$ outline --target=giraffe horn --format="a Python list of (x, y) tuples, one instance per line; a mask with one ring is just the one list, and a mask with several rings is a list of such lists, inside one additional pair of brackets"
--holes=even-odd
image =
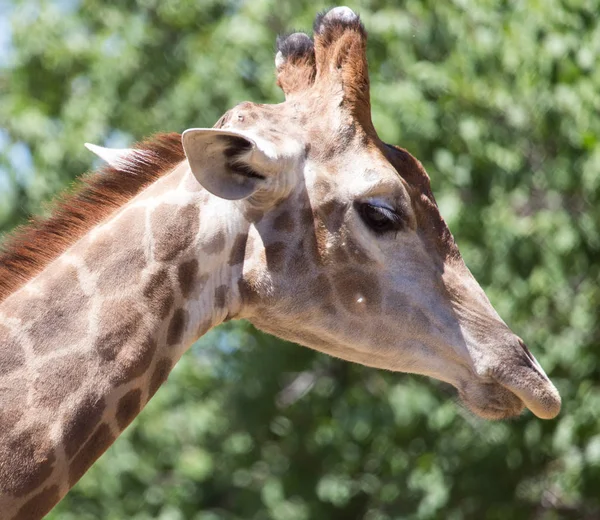
[(126, 157), (132, 153), (134, 149), (127, 149), (107, 148), (89, 143), (85, 143), (84, 146), (93, 153), (98, 156), (113, 167), (119, 167), (126, 164)]
[(285, 93), (286, 99), (311, 87), (314, 82), (316, 73), (314, 45), (310, 37), (302, 32), (292, 33), (293, 34), (279, 36), (276, 41), (277, 51), (275, 62), (277, 73), (277, 84)]
[(337, 7), (318, 15), (314, 23), (314, 42), (317, 74), (316, 83), (328, 89), (333, 82), (341, 86), (345, 103), (366, 131), (370, 133), (375, 133), (371, 120), (370, 91), (368, 68), (366, 53), (367, 33), (357, 14), (347, 7)]

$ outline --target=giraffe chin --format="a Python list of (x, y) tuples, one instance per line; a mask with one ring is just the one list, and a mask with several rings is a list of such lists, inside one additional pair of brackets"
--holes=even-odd
[(559, 414), (561, 406), (561, 401), (558, 391), (550, 381), (535, 370), (527, 370), (527, 375), (521, 366), (517, 368), (494, 376), (490, 380), (483, 383), (479, 381), (464, 385), (459, 391), (460, 398), (470, 410), (480, 417), (493, 420), (515, 417), (519, 415), (527, 408), (540, 419), (552, 419)]
[(525, 408), (523, 401), (512, 392), (496, 382), (484, 383), (477, 382), (464, 385), (459, 390), (459, 395), (461, 400), (468, 409), (476, 415), (487, 420), (497, 420), (513, 418), (521, 415)]

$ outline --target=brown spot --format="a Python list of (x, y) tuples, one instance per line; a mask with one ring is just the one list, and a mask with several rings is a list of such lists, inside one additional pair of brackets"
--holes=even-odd
[(329, 232), (334, 233), (339, 233), (340, 228), (343, 226), (345, 220), (347, 209), (347, 205), (344, 203), (334, 198), (335, 199), (330, 199), (320, 205), (318, 208), (319, 221), (324, 225)]
[(235, 240), (230, 254), (229, 263), (230, 266), (234, 266), (240, 264), (244, 261), (245, 253), (245, 248), (248, 237), (248, 234), (238, 234)]
[(313, 232), (304, 234), (301, 240), (300, 245), (301, 250), (305, 253), (305, 259), (312, 263), (319, 264), (321, 263), (321, 255), (318, 249), (317, 240), (316, 234)]
[(264, 215), (264, 210), (259, 208), (250, 207), (246, 206), (248, 207), (244, 207), (243, 214), (246, 221), (256, 224), (260, 222)]
[(137, 310), (134, 300), (124, 300), (108, 301), (102, 306), (98, 322), (98, 336), (95, 343), (95, 350), (104, 361), (113, 361), (127, 342), (135, 342), (135, 338), (142, 324), (142, 314)]
[(331, 215), (339, 204), (335, 199), (329, 198), (321, 204), (319, 206), (319, 212), (327, 216)]
[(0, 344), (2, 347), (0, 350), (0, 376), (4, 377), (14, 370), (24, 366), (25, 361), (25, 357), (23, 349), (12, 337), (12, 333), (4, 326), (0, 324)]
[(53, 485), (43, 489), (41, 492), (35, 495), (22, 506), (12, 520), (28, 520), (41, 518), (45, 515), (59, 502), (60, 498), (59, 489), (58, 485)]
[(81, 316), (86, 316), (89, 309), (89, 299), (81, 289), (75, 268), (71, 266), (50, 266), (42, 288), (42, 293), (21, 299), (10, 299), (2, 308), (8, 315), (33, 321), (29, 334), (33, 347), (34, 352), (41, 355), (52, 352), (56, 352), (73, 344), (81, 338)]
[(338, 295), (342, 303), (347, 310), (357, 313), (361, 312), (365, 309), (372, 311), (376, 311), (380, 309), (381, 301), (381, 291), (379, 283), (376, 277), (364, 271), (356, 269), (351, 269), (346, 271), (340, 271), (334, 274), (333, 281)]
[(167, 341), (168, 345), (172, 346), (177, 345), (181, 343), (183, 333), (188, 320), (188, 314), (186, 310), (179, 308), (174, 313), (169, 325), (167, 336)]
[(357, 132), (357, 124), (353, 122), (345, 126), (344, 126), (342, 130), (338, 132), (336, 137), (337, 149), (338, 152), (342, 152), (352, 145)]
[(119, 400), (116, 415), (116, 419), (121, 430), (124, 430), (126, 427), (140, 411), (141, 397), (141, 389), (132, 389)]
[(314, 283), (315, 293), (320, 301), (333, 301), (333, 290), (330, 282), (328, 278), (325, 274), (321, 273), (317, 277)]
[(191, 292), (198, 273), (199, 265), (198, 260), (194, 259), (183, 263), (178, 267), (178, 280), (181, 292), (184, 297), (187, 298)]
[(167, 270), (163, 268), (150, 276), (143, 290), (144, 297), (149, 301), (148, 306), (152, 313), (163, 319), (169, 314), (174, 302), (174, 296)]
[(294, 219), (293, 219), (288, 211), (284, 211), (274, 219), (273, 225), (274, 229), (278, 231), (289, 232), (293, 232), (295, 225)]
[(304, 226), (308, 226), (312, 227), (314, 224), (314, 217), (313, 212), (311, 207), (307, 207), (307, 208), (302, 209), (300, 215), (301, 224)]
[(264, 110), (261, 114), (262, 118), (266, 121), (272, 123), (277, 123), (278, 121), (274, 113), (273, 113), (268, 110)]
[(164, 262), (170, 261), (177, 257), (181, 252), (189, 248), (195, 240), (199, 230), (199, 210), (195, 205), (191, 204), (183, 207), (171, 204), (162, 204), (154, 210), (151, 216), (151, 223), (154, 240), (154, 256), (157, 261)]
[(170, 358), (162, 358), (156, 365), (150, 381), (149, 390), (149, 395), (148, 400), (155, 394), (158, 389), (167, 379), (170, 372), (172, 368), (172, 364)]
[(289, 253), (288, 269), (293, 272), (296, 271), (302, 272), (316, 264), (318, 265), (322, 264), (324, 259), (318, 249), (316, 233), (312, 229), (311, 231), (302, 235), (300, 239), (290, 246)]
[(0, 491), (19, 497), (26, 495), (39, 488), (42, 484), (52, 473), (56, 459), (55, 454), (49, 434), (47, 426), (38, 423), (19, 433), (3, 432), (0, 438), (0, 483)]
[(82, 355), (65, 355), (51, 360), (41, 367), (39, 371), (41, 375), (35, 379), (33, 386), (35, 393), (34, 399), (37, 404), (56, 410), (63, 401), (81, 386), (88, 371), (89, 357)]
[(245, 278), (240, 278), (238, 281), (238, 288), (242, 302), (247, 305), (256, 305), (260, 300), (260, 295), (255, 282), (256, 277), (252, 272), (247, 274)]
[[(27, 409), (26, 397), (27, 399), (26, 381), (16, 373), (12, 378), (4, 378), (0, 387), (0, 432), (8, 432), (19, 420)], [(1, 443), (3, 433), (0, 433), (0, 443)]]
[(350, 237), (346, 238), (346, 248), (351, 258), (356, 262), (360, 264), (366, 264), (371, 262), (371, 258), (369, 257), (367, 253), (355, 240)]
[(323, 178), (319, 178), (314, 184), (314, 189), (316, 196), (320, 199), (326, 198), (326, 197), (330, 196), (332, 191), (332, 187), (331, 183), (327, 180)]
[(110, 371), (110, 379), (113, 384), (118, 385), (128, 382), (144, 374), (149, 367), (154, 357), (157, 345), (156, 341), (152, 337), (148, 336), (141, 342), (131, 342), (126, 345), (118, 355)]
[(118, 291), (125, 291), (138, 283), (142, 271), (147, 263), (143, 247), (145, 228), (145, 208), (134, 208), (126, 212), (117, 222), (117, 227), (109, 232), (105, 232), (92, 243), (85, 255), (85, 263), (91, 271), (98, 273), (98, 288), (102, 294), (113, 294)]
[(73, 457), (100, 421), (104, 412), (106, 405), (104, 398), (93, 393), (87, 393), (77, 404), (75, 408), (66, 415), (64, 422), (62, 437), (66, 455), (69, 459)]
[(225, 285), (221, 285), (215, 289), (214, 296), (214, 306), (217, 308), (225, 308), (226, 304), (228, 292), (228, 287)]
[(208, 254), (217, 254), (222, 252), (225, 246), (225, 236), (222, 231), (218, 231), (206, 240), (201, 249)]
[(73, 486), (89, 468), (106, 450), (115, 440), (107, 424), (101, 424), (98, 428), (81, 449), (77, 455), (72, 461), (69, 468), (69, 485)]
[(286, 246), (283, 242), (276, 242), (266, 246), (265, 251), (267, 266), (270, 271), (277, 272), (281, 270), (284, 266)]

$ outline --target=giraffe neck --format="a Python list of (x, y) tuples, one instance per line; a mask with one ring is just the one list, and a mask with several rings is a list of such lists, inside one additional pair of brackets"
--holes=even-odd
[(248, 223), (235, 204), (213, 197), (201, 189), (184, 163), (136, 197), (110, 219), (95, 228), (50, 265), (43, 272), (0, 304), (0, 487), (0, 509), (7, 518), (38, 518), (51, 509), (127, 426), (166, 379), (174, 364), (199, 336), (240, 310), (237, 280), (241, 273)]

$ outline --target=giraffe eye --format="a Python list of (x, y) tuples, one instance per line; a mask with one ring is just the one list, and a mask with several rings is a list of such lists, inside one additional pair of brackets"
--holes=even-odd
[(394, 211), (385, 207), (368, 203), (359, 203), (357, 209), (362, 219), (369, 228), (376, 233), (379, 234), (385, 233), (389, 231), (399, 231), (404, 227), (404, 223), (402, 217)]

